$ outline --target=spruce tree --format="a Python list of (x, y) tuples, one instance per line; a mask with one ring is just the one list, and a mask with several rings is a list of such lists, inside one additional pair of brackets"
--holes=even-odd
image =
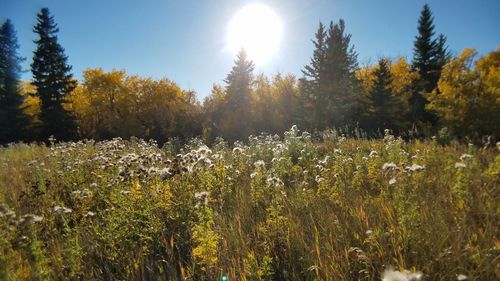
[(5, 143), (22, 139), (24, 135), (28, 120), (22, 109), (22, 105), (24, 100), (23, 96), (19, 92), (19, 80), (21, 69), (20, 63), (25, 59), (18, 55), (17, 50), (19, 48), (15, 31), (11, 21), (7, 19), (0, 27), (0, 143)]
[(418, 32), (414, 44), (414, 55), (412, 65), (413, 69), (419, 73), (420, 77), (417, 81), (410, 103), (411, 109), (411, 118), (413, 122), (421, 122), (435, 124), (437, 120), (435, 116), (430, 112), (426, 111), (425, 107), (428, 102), (424, 95), (432, 92), (436, 87), (444, 64), (448, 61), (450, 56), (446, 47), (446, 37), (441, 34), (438, 39), (434, 38), (435, 33), (432, 13), (429, 6), (425, 4), (418, 21)]
[(371, 107), (370, 109), (371, 121), (371, 130), (382, 130), (387, 129), (396, 130), (398, 127), (398, 120), (400, 117), (398, 114), (401, 107), (397, 98), (393, 94), (391, 86), (392, 82), (392, 77), (390, 71), (390, 67), (388, 59), (380, 59), (377, 67), (374, 73), (375, 79), (373, 87), (369, 95)]
[(301, 95), (304, 105), (312, 105), (313, 111), (312, 116), (303, 116), (303, 121), (301, 122), (300, 118), (296, 120), (303, 124), (308, 124), (308, 127), (318, 127), (321, 122), (323, 122), (326, 108), (324, 100), (326, 79), (325, 75), (326, 63), (326, 46), (327, 32), (324, 25), (320, 21), (318, 29), (315, 35), (315, 40), (312, 41), (315, 48), (309, 65), (306, 65), (302, 71), (304, 77), (301, 81)]
[(238, 54), (235, 64), (225, 80), (226, 86), (226, 103), (224, 109), (224, 114), (226, 117), (226, 130), (225, 137), (229, 140), (243, 140), (251, 133), (250, 112), (250, 96), (253, 77), (254, 63), (247, 59), (246, 51), (242, 49)]
[(342, 126), (356, 123), (355, 115), (357, 96), (357, 81), (355, 76), (355, 72), (358, 67), (357, 58), (357, 54), (350, 42), (352, 36), (345, 33), (345, 23), (341, 18), (338, 23), (334, 24), (331, 21), (328, 33), (328, 37), (326, 41), (326, 93), (325, 98), (326, 112), (325, 121), (327, 126)]
[(441, 76), (441, 72), (444, 66), (451, 60), (452, 56), (448, 49), (446, 45), (446, 40), (447, 42), (446, 36), (442, 34), (441, 33), (438, 37), (437, 41), (436, 52), (436, 58), (435, 58), (437, 66), (438, 66), (439, 74), (437, 78), (438, 81), (440, 77)]
[(76, 86), (76, 80), (72, 79), (71, 68), (67, 63), (67, 57), (64, 53), (64, 50), (58, 42), (57, 33), (59, 30), (54, 20), (47, 8), (42, 8), (37, 17), (37, 23), (32, 31), (38, 34), (39, 39), (34, 41), (37, 45), (31, 66), (33, 77), (32, 85), (36, 86), (36, 91), (35, 95), (39, 97), (41, 102), (40, 115), (40, 119), (43, 123), (41, 133), (41, 137), (44, 141), (51, 135), (60, 140), (67, 140), (74, 137), (75, 127), (71, 114), (64, 108), (65, 98)]
[(357, 85), (355, 76), (355, 72), (357, 68), (357, 55), (350, 43), (351, 35), (345, 33), (345, 24), (342, 19), (336, 25), (331, 22), (327, 31), (321, 22), (316, 34), (314, 43), (315, 49), (309, 65), (305, 66), (303, 70), (304, 77), (301, 82), (301, 92), (312, 100), (314, 121), (314, 128), (319, 129), (324, 129), (328, 127), (343, 126), (356, 121), (353, 118), (356, 107), (356, 99)]

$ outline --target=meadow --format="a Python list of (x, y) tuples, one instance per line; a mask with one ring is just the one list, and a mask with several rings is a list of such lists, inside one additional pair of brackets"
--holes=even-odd
[(486, 147), (457, 143), (442, 144), (437, 140), (403, 140), (387, 133), (383, 139), (374, 140), (345, 136), (335, 131), (324, 131), (320, 142), (294, 127), (281, 136), (262, 135), (249, 137), (248, 142), (229, 144), (219, 139), (208, 147), (199, 139), (192, 139), (185, 144), (173, 140), (160, 147), (153, 141), (115, 139), (106, 141), (53, 142), (49, 145), (19, 143), (0, 148), (0, 280), (221, 280), (224, 276), (229, 280), (381, 280), (384, 271), (390, 269), (413, 272), (422, 280), (496, 280), (500, 278), (500, 236), (499, 215), (500, 157), (498, 145)]

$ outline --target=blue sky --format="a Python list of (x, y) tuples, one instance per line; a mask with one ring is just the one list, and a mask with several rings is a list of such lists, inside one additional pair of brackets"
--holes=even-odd
[[(0, 20), (11, 19), (17, 31), (21, 55), (28, 58), (23, 66), (27, 71), (32, 58), (36, 36), (31, 30), (36, 21), (36, 14), (42, 6), (49, 8), (60, 28), (59, 41), (66, 51), (75, 76), (79, 79), (86, 68), (101, 67), (105, 70), (124, 69), (130, 74), (159, 78), (166, 77), (173, 80), (184, 89), (197, 91), (200, 101), (209, 94), (213, 83), (221, 83), (233, 65), (234, 55), (224, 50), (226, 26), (233, 14), (248, 3), (260, 2), (272, 7), (284, 23), (284, 32), (280, 50), (273, 60), (255, 70), (272, 76), (275, 72), (292, 73), (301, 76), (301, 68), (308, 63), (313, 47), (311, 42), (320, 20), (326, 23), (341, 18), (346, 21), (346, 29), (350, 33), (361, 64), (375, 61), (382, 56), (403, 56), (411, 58), (414, 38), (416, 34), (417, 22), (423, 4), (428, 3), (433, 11), (437, 33), (444, 33), (448, 38), (448, 44), (452, 52), (456, 54), (466, 47), (476, 48), (482, 55), (500, 46), (500, 0), (438, 0), (432, 1), (410, 0), (283, 0), (277, 1), (209, 0), (40, 0), (0, 0)], [(31, 79), (31, 72), (23, 73), (22, 79)]]

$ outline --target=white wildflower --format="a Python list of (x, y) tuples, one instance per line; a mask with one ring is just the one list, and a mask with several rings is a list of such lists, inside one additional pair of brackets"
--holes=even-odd
[(401, 272), (390, 268), (385, 270), (382, 277), (382, 281), (421, 281), (423, 276), (424, 275), (420, 272), (412, 272), (405, 270)]
[(274, 177), (272, 177), (267, 179), (267, 184), (271, 186), (279, 186), (283, 185), (283, 183), (280, 178)]
[(196, 192), (195, 195), (195, 199), (199, 202), (195, 205), (198, 206), (201, 202), (203, 205), (207, 205), (208, 203), (208, 198), (210, 193), (207, 191), (204, 191), (200, 192)]
[(81, 194), (81, 191), (80, 190), (76, 190), (71, 192), (70, 193), (70, 197), (75, 197)]
[(27, 214), (23, 216), (22, 217), (19, 222), (21, 223), (25, 222), (27, 223), (36, 222), (40, 222), (44, 219), (42, 218), (44, 217), (32, 214)]
[(244, 150), (240, 147), (236, 147), (234, 148), (233, 149), (233, 153), (238, 154), (238, 153), (242, 153), (243, 151)]
[(372, 150), (369, 155), (370, 158), (377, 157), (378, 156), (378, 152), (374, 150)]
[(397, 167), (397, 165), (395, 163), (391, 162), (389, 163), (384, 163), (382, 167), (383, 170), (396, 169)]
[(256, 177), (257, 176), (257, 172), (254, 172), (250, 174), (250, 176), (252, 179)]
[(122, 190), (120, 192), (121, 195), (125, 195), (130, 194), (130, 191)]
[(162, 180), (166, 180), (168, 179), (173, 175), (169, 168), (165, 168), (161, 170), (160, 169), (159, 175), (160, 173), (160, 179)]
[(389, 181), (389, 185), (392, 185), (396, 183), (397, 182), (396, 178), (391, 178)]
[(315, 181), (318, 183), (320, 183), (326, 179), (323, 178), (319, 175), (318, 174), (315, 178)]
[(465, 164), (461, 162), (456, 162), (455, 164), (455, 168), (457, 168), (462, 169), (467, 167), (466, 164)]
[(466, 159), (470, 159), (474, 157), (470, 154), (463, 154), (460, 156), (460, 160), (463, 161)]
[(97, 188), (97, 183), (93, 182), (95, 183), (91, 183), (90, 186), (92, 188)]
[(53, 211), (56, 215), (67, 214), (72, 212), (72, 209), (62, 206), (57, 206), (57, 205), (53, 207)]
[(457, 281), (467, 281), (468, 279), (468, 277), (467, 276), (463, 274), (459, 274), (457, 277)]
[(425, 166), (423, 166), (416, 164), (411, 165), (413, 166), (408, 167), (409, 170), (413, 172), (420, 171), (425, 169)]
[(255, 162), (254, 161), (254, 165), (256, 168), (259, 167), (264, 168), (265, 166), (265, 162), (263, 160), (259, 160)]
[(92, 217), (96, 214), (94, 212), (90, 211), (89, 211), (83, 216), (86, 217)]

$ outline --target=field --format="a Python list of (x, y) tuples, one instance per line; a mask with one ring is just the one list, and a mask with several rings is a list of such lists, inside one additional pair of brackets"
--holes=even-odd
[(160, 147), (151, 141), (117, 139), (101, 142), (87, 141), (56, 143), (50, 145), (16, 144), (0, 149), (0, 280), (220, 280), (224, 275), (229, 280), (381, 280), (382, 273), (391, 267), (400, 271), (421, 272), (424, 280), (456, 280), (467, 276), (471, 280), (494, 280), (500, 277), (500, 233), (499, 216), (500, 156), (498, 147), (481, 147), (454, 143), (442, 145), (435, 140), (406, 142), (387, 134), (384, 139), (371, 140), (342, 137), (332, 132), (326, 134), (321, 142), (312, 141), (309, 134), (300, 132), (295, 127), (281, 136), (252, 136), (247, 144), (239, 143), (232, 145), (219, 141), (208, 147), (196, 138), (185, 145), (172, 141)]

